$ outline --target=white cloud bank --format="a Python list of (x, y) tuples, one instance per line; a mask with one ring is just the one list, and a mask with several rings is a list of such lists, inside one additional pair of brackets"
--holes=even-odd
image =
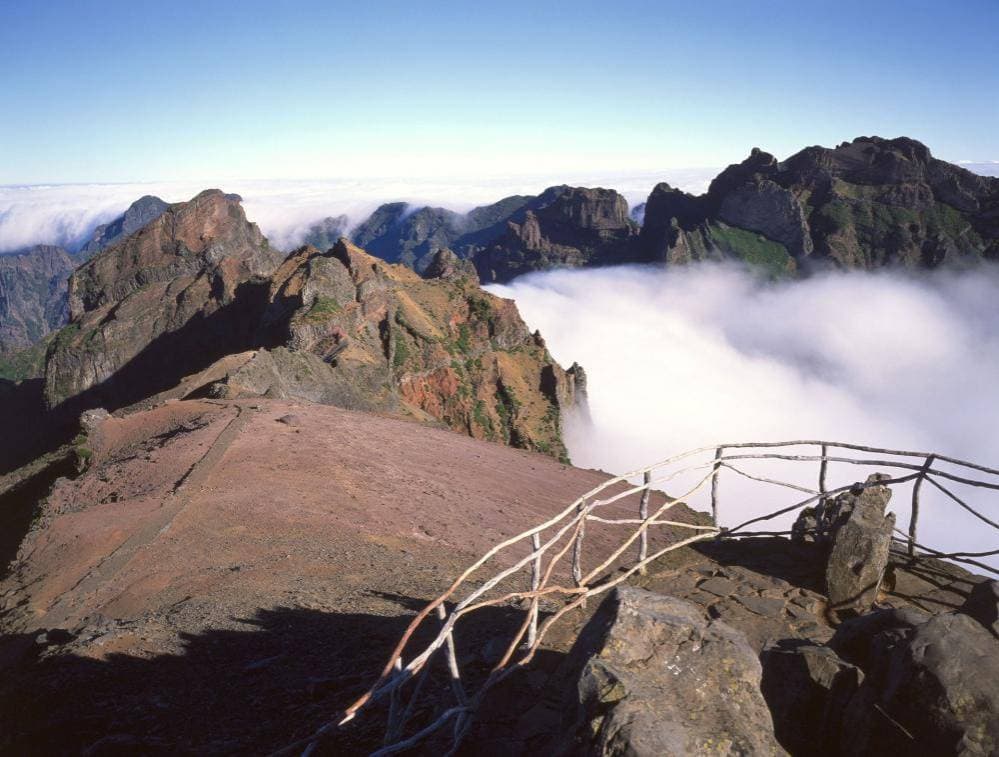
[(300, 243), (310, 225), (326, 216), (347, 215), (353, 225), (360, 223), (381, 203), (403, 200), (416, 206), (433, 205), (463, 211), (516, 194), (537, 194), (551, 185), (565, 183), (586, 186), (602, 186), (619, 190), (633, 206), (644, 201), (655, 184), (664, 180), (697, 194), (705, 191), (717, 168), (622, 174), (595, 173), (564, 176), (513, 176), (482, 181), (460, 180), (415, 181), (405, 180), (251, 181), (66, 185), (0, 186), (0, 254), (37, 244), (56, 244), (75, 250), (88, 238), (96, 226), (116, 218), (137, 198), (151, 193), (169, 202), (186, 201), (203, 189), (214, 187), (242, 195), (248, 219), (256, 222), (277, 248), (290, 249)]
[[(999, 406), (996, 393), (999, 364), (999, 270), (988, 267), (964, 274), (942, 273), (917, 278), (901, 272), (830, 274), (792, 283), (766, 284), (735, 267), (706, 264), (670, 269), (636, 266), (530, 275), (490, 291), (515, 299), (528, 325), (541, 330), (554, 357), (565, 366), (576, 360), (588, 371), (591, 424), (576, 416), (567, 423), (567, 441), (574, 464), (622, 473), (689, 449), (726, 442), (826, 439), (899, 449), (936, 451), (999, 468)], [(944, 500), (942, 495), (926, 485), (920, 534), (928, 545), (983, 550), (999, 547), (999, 533)], [(722, 519), (728, 526), (801, 499), (805, 495), (750, 483), (725, 471), (722, 482)], [(815, 487), (818, 464), (746, 465), (752, 472)], [(830, 469), (830, 486), (847, 484), (874, 472), (834, 465)], [(960, 495), (996, 514), (999, 492), (983, 494), (956, 486)], [(894, 505), (901, 528), (907, 528), (909, 490), (898, 489)]]

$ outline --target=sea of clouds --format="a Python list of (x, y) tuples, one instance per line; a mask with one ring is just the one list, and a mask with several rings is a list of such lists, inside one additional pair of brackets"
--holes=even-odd
[[(966, 273), (942, 272), (918, 276), (900, 271), (822, 274), (802, 281), (771, 284), (734, 265), (701, 264), (672, 268), (633, 266), (532, 274), (489, 290), (516, 301), (528, 325), (541, 331), (553, 356), (564, 366), (578, 360), (588, 375), (589, 418), (577, 413), (567, 421), (567, 443), (574, 464), (623, 474), (690, 449), (727, 442), (817, 439), (852, 442), (895, 449), (939, 452), (999, 468), (999, 408), (995, 394), (999, 371), (999, 269), (987, 266)], [(997, 548), (997, 532), (950, 503), (931, 486), (924, 486), (920, 533), (928, 546), (982, 550)], [(725, 470), (721, 481), (722, 521), (727, 527), (804, 498), (799, 492), (755, 484)], [(818, 463), (743, 463), (747, 472), (815, 488)], [(955, 485), (955, 492), (995, 516), (999, 494)], [(828, 486), (844, 486), (875, 471), (831, 464)], [(900, 485), (894, 498), (900, 528), (907, 529), (910, 489)], [(675, 493), (703, 471), (662, 487)], [(791, 453), (816, 454), (815, 450), (796, 448)]]
[(352, 227), (362, 222), (379, 204), (401, 200), (415, 207), (426, 205), (445, 207), (460, 212), (516, 194), (538, 194), (550, 185), (565, 183), (582, 186), (602, 186), (619, 190), (632, 206), (644, 202), (653, 187), (662, 180), (691, 192), (704, 193), (717, 168), (703, 168), (609, 174), (584, 174), (565, 176), (517, 176), (480, 180), (363, 180), (180, 182), (115, 184), (0, 186), (0, 253), (15, 251), (36, 244), (56, 244), (75, 252), (90, 236), (96, 227), (121, 215), (132, 202), (144, 195), (155, 195), (170, 203), (188, 200), (203, 189), (215, 187), (241, 195), (248, 218), (257, 223), (275, 246), (288, 251), (300, 243), (311, 225), (328, 216), (347, 215)]

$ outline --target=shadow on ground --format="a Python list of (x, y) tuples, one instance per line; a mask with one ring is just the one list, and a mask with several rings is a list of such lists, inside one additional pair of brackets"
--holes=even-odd
[[(64, 646), (39, 644), (36, 636), (14, 635), (0, 636), (0, 753), (26, 755), (71, 754), (267, 754), (307, 736), (363, 693), (376, 677), (413, 615), (339, 614), (296, 608), (259, 609), (252, 618), (239, 621), (242, 628), (181, 635), (183, 653), (143, 657), (115, 653), (98, 660), (74, 653), (87, 634), (72, 642), (65, 632), (48, 634)], [(501, 646), (489, 639), (509, 636), (523, 615), (513, 609), (493, 608), (478, 612), (460, 634), (458, 655), (473, 680), (484, 676)], [(323, 743), (320, 754), (365, 754), (382, 743), (385, 709), (377, 704)], [(430, 702), (415, 708), (410, 732), (430, 721), (440, 709), (453, 703), (433, 694), (449, 690), (446, 667), (437, 655), (423, 691), (431, 693)], [(422, 600), (397, 596), (400, 608), (423, 607)], [(426, 643), (437, 631), (436, 621), (413, 641)], [(100, 638), (84, 643), (92, 653), (100, 650)]]

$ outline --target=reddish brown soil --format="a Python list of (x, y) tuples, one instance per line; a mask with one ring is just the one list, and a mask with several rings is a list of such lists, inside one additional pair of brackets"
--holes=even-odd
[[(6, 655), (20, 669), (31, 662), (32, 685), (6, 704), (22, 713), (10, 746), (85, 747), (115, 733), (107, 708), (131, 707), (121, 719), (122, 739), (148, 740), (141, 730), (169, 730), (163, 743), (196, 751), (228, 751), (232, 744), (277, 746), (320, 722), (368, 685), (409, 616), (495, 543), (546, 519), (607, 478), (605, 474), (573, 468), (543, 456), (408, 422), (328, 407), (272, 401), (242, 402), (170, 401), (158, 407), (106, 421), (88, 442), (94, 454), (87, 472), (74, 480), (60, 478), (0, 592)], [(301, 723), (249, 708), (255, 730), (234, 737), (229, 731), (246, 729), (247, 712), (231, 706), (223, 715), (188, 711), (176, 697), (223, 697), (201, 689), (259, 662), (245, 657), (244, 646), (266, 645), (310, 647), (310, 677), (349, 676), (350, 687), (334, 686), (294, 715)], [(51, 686), (74, 691), (84, 673), (108, 684), (103, 704), (85, 712), (52, 710)], [(194, 664), (203, 645), (216, 635), (241, 639), (213, 665)], [(289, 697), (282, 678), (267, 662), (266, 697)], [(31, 642), (43, 629), (62, 629), (76, 636), (69, 643)], [(168, 679), (150, 689), (151, 678), (177, 675), (190, 681), (176, 689)], [(592, 550), (607, 549), (609, 534), (591, 534)], [(47, 727), (51, 719), (66, 721), (66, 731), (55, 736)], [(293, 700), (304, 687), (298, 671)], [(279, 640), (271, 624), (286, 629)]]
[[(58, 480), (0, 591), (0, 753), (34, 754), (264, 754), (307, 735), (336, 714), (369, 686), (414, 612), (449, 585), (460, 572), (494, 544), (548, 518), (608, 478), (604, 473), (571, 468), (546, 457), (414, 423), (322, 406), (261, 400), (244, 402), (174, 401), (105, 422), (87, 443), (94, 454), (83, 476)], [(732, 545), (673, 552), (638, 583), (696, 601), (746, 632), (756, 647), (771, 637), (828, 638), (814, 562), (774, 541), (754, 548)], [(501, 718), (484, 717), (468, 748), (481, 753), (535, 752), (560, 720), (560, 697), (571, 684), (558, 678), (558, 662), (588, 613), (569, 616), (548, 641), (535, 669), (499, 691)], [(463, 620), (458, 655), (468, 667), (487, 669), (502, 652), (493, 639), (518, 627), (522, 613), (496, 606)], [(329, 753), (358, 753), (377, 743), (378, 711), (363, 715), (322, 748)], [(961, 600), (941, 587), (954, 581), (906, 576), (907, 602), (918, 594), (946, 608)], [(605, 553), (621, 538), (620, 526), (591, 526), (587, 533), (587, 558)], [(635, 497), (603, 514), (635, 517)], [(753, 611), (760, 597), (781, 608), (764, 618)], [(706, 580), (728, 577), (733, 593), (726, 596)], [(676, 538), (666, 530), (652, 545)], [(521, 714), (508, 715), (511, 700)]]

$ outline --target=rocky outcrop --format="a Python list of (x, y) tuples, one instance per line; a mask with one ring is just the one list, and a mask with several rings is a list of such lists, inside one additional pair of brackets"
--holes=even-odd
[(131, 236), (102, 251), (78, 269), (69, 280), (70, 323), (54, 338), (46, 359), (45, 388), (47, 404), (53, 408), (88, 391), (92, 395), (82, 403), (118, 407), (168, 387), (181, 376), (205, 366), (225, 353), (243, 350), (254, 340), (259, 310), (266, 302), (267, 283), (264, 277), (276, 268), (282, 257), (271, 248), (255, 224), (247, 222), (238, 197), (209, 189), (186, 203), (176, 204)]
[(82, 259), (88, 259), (107, 247), (129, 236), (159, 217), (170, 207), (168, 203), (155, 196), (147, 195), (131, 204), (125, 213), (109, 223), (98, 226), (93, 233), (89, 241), (81, 248), (78, 256)]
[(445, 253), (435, 258), (442, 275), (426, 280), (403, 266), (392, 266), (343, 240), (326, 253), (306, 247), (289, 256), (272, 278), (268, 308), (262, 320), (266, 343), (282, 346), (263, 351), (215, 385), (214, 393), (226, 396), (264, 395), (274, 397), (294, 397), (351, 408), (402, 414), (446, 425), (477, 438), (493, 440), (567, 459), (561, 436), (561, 412), (578, 400), (575, 370), (564, 371), (549, 355), (541, 339), (528, 331), (512, 301), (500, 299), (481, 290), (474, 275), (448, 275), (449, 256)]
[(926, 619), (910, 612), (904, 617), (890, 610), (845, 623), (829, 645), (865, 672), (864, 680), (843, 714), (841, 754), (993, 755), (999, 747), (999, 690), (994, 683), (999, 679), (999, 641), (990, 632), (963, 613), (946, 613)]
[(635, 588), (615, 588), (583, 630), (570, 655), (581, 668), (576, 686), (577, 706), (576, 742), (566, 747), (566, 754), (632, 755), (745, 754), (762, 755), (786, 754), (775, 739), (770, 714), (760, 691), (761, 669), (757, 656), (743, 635), (719, 620), (708, 620), (695, 604)]
[(75, 272), (69, 284), (70, 324), (55, 337), (46, 360), (45, 393), (49, 407), (77, 411), (97, 405), (114, 409), (153, 397), (208, 393), (223, 397), (264, 396), (299, 399), (357, 409), (405, 415), (487, 439), (567, 459), (561, 435), (562, 410), (582, 399), (575, 386), (582, 369), (563, 370), (551, 359), (539, 335), (530, 334), (513, 303), (480, 290), (473, 266), (446, 250), (437, 252), (427, 278), (374, 257), (342, 239), (325, 252), (306, 245), (283, 260), (244, 215), (237, 198), (212, 189), (185, 203), (171, 206), (166, 213), (125, 240), (104, 250)]
[(775, 274), (789, 274), (804, 267), (829, 266), (867, 269), (894, 264), (917, 268), (966, 263), (999, 257), (999, 179), (979, 176), (959, 167), (933, 158), (926, 146), (908, 138), (861, 137), (833, 149), (811, 146), (782, 162), (756, 148), (743, 163), (728, 167), (713, 181), (706, 195), (693, 197), (661, 184), (654, 189), (647, 202), (641, 244), (645, 257), (675, 262), (718, 257), (739, 259), (768, 268)]
[(38, 375), (45, 350), (30, 350), (52, 331), (63, 325), (68, 317), (67, 282), (76, 262), (60, 247), (38, 246), (19, 253), (0, 255), (0, 376), (18, 379)]
[(627, 202), (614, 190), (562, 187), (549, 188), (522, 213), (508, 221), (503, 235), (479, 247), (471, 254), (483, 281), (506, 281), (527, 272), (564, 267), (580, 267), (639, 261), (634, 243), (637, 237), (637, 225), (629, 218)]
[(423, 277), (429, 279), (452, 279), (465, 277), (478, 282), (478, 274), (472, 262), (458, 257), (454, 252), (446, 248), (442, 248), (435, 253), (430, 263), (423, 271)]
[(0, 256), (0, 376), (17, 380), (40, 377), (44, 369), (47, 335), (65, 325), (69, 319), (68, 294), (68, 277), (79, 263), (119, 240), (130, 235), (163, 213), (168, 205), (157, 197), (145, 196), (132, 204), (124, 214), (110, 223), (98, 227), (76, 258), (60, 247), (40, 245), (18, 253)]
[(352, 240), (373, 254), (390, 262), (400, 262), (421, 272), (430, 264), (438, 248), (452, 249), (459, 258), (473, 260), (482, 281), (505, 281), (528, 271), (635, 261), (638, 224), (630, 218), (626, 201), (614, 190), (556, 186), (537, 196), (511, 196), (491, 205), (479, 207), (463, 215), (441, 208), (426, 207), (414, 209), (404, 203), (392, 203), (381, 206), (352, 233)]
[(816, 508), (804, 510), (792, 528), (793, 537), (800, 542), (816, 542), (826, 553), (825, 585), (831, 616), (839, 618), (849, 617), (867, 612), (875, 602), (888, 562), (895, 519), (894, 514), (884, 512), (891, 497), (891, 489), (878, 483), (889, 477), (874, 473), (867, 481), (832, 499), (823, 500)]

